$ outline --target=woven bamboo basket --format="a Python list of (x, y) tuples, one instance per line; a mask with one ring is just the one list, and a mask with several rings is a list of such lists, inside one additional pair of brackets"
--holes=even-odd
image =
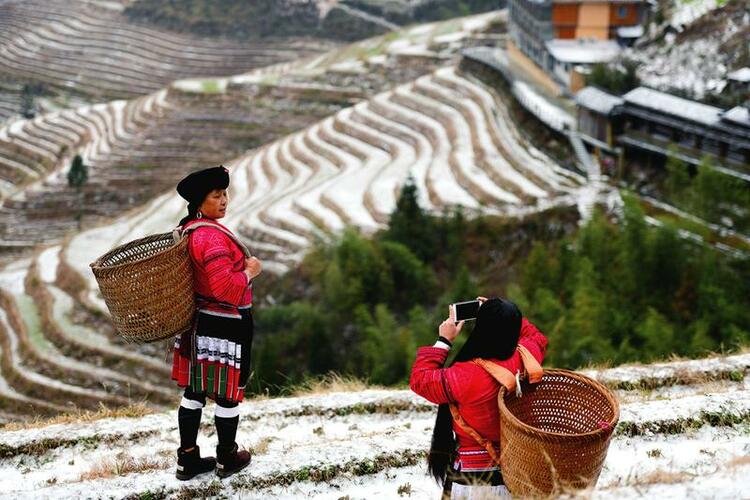
[(194, 297), (192, 265), (188, 251), (188, 239), (184, 238), (176, 244), (172, 232), (142, 238), (117, 247), (90, 264), (110, 313), (117, 332), (127, 340), (142, 343), (158, 341), (178, 335), (191, 327), (196, 306)]
[(502, 388), (498, 397), (500, 413), (501, 445), (501, 468), (506, 486), (513, 495), (519, 497), (549, 497), (572, 490), (585, 489), (595, 486), (604, 463), (613, 431), (619, 419), (619, 405), (613, 394), (599, 382), (575, 372), (559, 369), (544, 370), (542, 381), (536, 384), (522, 383), (522, 396), (518, 397)]

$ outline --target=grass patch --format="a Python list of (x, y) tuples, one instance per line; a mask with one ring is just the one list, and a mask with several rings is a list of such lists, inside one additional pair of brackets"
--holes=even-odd
[(682, 385), (694, 385), (703, 383), (721, 381), (742, 382), (746, 376), (747, 368), (741, 369), (729, 369), (706, 372), (698, 372), (686, 369), (682, 370), (677, 370), (674, 375), (666, 377), (649, 377), (641, 379), (635, 382), (629, 381), (603, 381), (604, 385), (614, 390), (636, 391), (641, 390), (648, 391), (664, 387), (668, 387)]
[(401, 496), (411, 496), (412, 490), (411, 484), (410, 483), (406, 483), (404, 484), (399, 486), (397, 490), (398, 495)]
[(224, 90), (217, 80), (205, 80), (201, 82), (201, 88), (204, 93), (210, 94), (214, 94), (223, 93)]
[(673, 484), (685, 482), (693, 479), (698, 475), (685, 472), (677, 472), (665, 471), (660, 469), (636, 478), (633, 482), (634, 485), (641, 486), (659, 484)]
[(84, 436), (76, 438), (51, 438), (35, 441), (17, 446), (9, 445), (0, 443), (0, 458), (2, 459), (14, 457), (20, 455), (40, 456), (54, 449), (70, 447), (82, 445), (86, 448), (91, 449), (101, 445), (112, 444), (122, 440), (126, 440), (131, 443), (140, 439), (146, 438), (157, 434), (160, 430), (150, 430), (127, 434), (96, 434), (92, 436)]
[(78, 410), (47, 418), (36, 417), (33, 421), (6, 423), (0, 427), (0, 431), (14, 431), (45, 427), (58, 424), (70, 424), (90, 422), (106, 418), (139, 418), (149, 414), (153, 414), (154, 410), (147, 406), (145, 402), (140, 402), (126, 406), (115, 408), (110, 408), (100, 403), (100, 408), (97, 410)]
[(259, 455), (266, 454), (268, 451), (270, 443), (278, 439), (272, 436), (267, 436), (260, 439), (250, 448), (250, 452), (254, 455)]
[(654, 421), (641, 423), (629, 422), (623, 422), (619, 423), (615, 431), (614, 435), (632, 437), (648, 434), (681, 434), (693, 429), (697, 429), (705, 425), (713, 427), (731, 427), (737, 425), (746, 424), (750, 423), (750, 411), (745, 411), (738, 413), (732, 413), (728, 411), (701, 411), (694, 417)]
[(387, 469), (412, 466), (422, 461), (426, 456), (424, 452), (415, 452), (411, 450), (404, 450), (393, 453), (382, 453), (371, 459), (353, 459), (342, 464), (332, 464), (312, 466), (306, 466), (298, 469), (263, 477), (240, 476), (231, 481), (231, 485), (238, 490), (264, 488), (275, 486), (287, 486), (300, 481), (323, 482), (328, 482), (341, 475), (360, 476), (375, 474)]
[(168, 468), (172, 462), (171, 460), (160, 459), (151, 457), (134, 458), (121, 451), (115, 458), (96, 465), (90, 471), (80, 474), (79, 481), (85, 481), (126, 475), (132, 473), (156, 470), (162, 470)]
[(164, 486), (156, 490), (148, 490), (138, 493), (129, 495), (123, 498), (123, 500), (162, 500), (167, 498), (167, 496), (174, 490), (167, 490)]
[(317, 377), (311, 378), (300, 384), (290, 389), (291, 396), (301, 396), (315, 394), (327, 394), (335, 392), (361, 392), (370, 389), (383, 389), (383, 386), (370, 385), (365, 381), (356, 377), (346, 376), (335, 373), (331, 373)]
[(742, 456), (736, 457), (729, 461), (728, 466), (730, 468), (743, 466), (748, 465), (750, 465), (750, 455), (744, 455), (746, 456)]
[(224, 488), (222, 484), (218, 479), (195, 487), (182, 487), (173, 498), (176, 500), (191, 500), (195, 498), (227, 498), (226, 495), (222, 495)]
[[(352, 415), (387, 414), (395, 414), (408, 411), (423, 412), (435, 411), (435, 405), (427, 403), (422, 404), (395, 400), (392, 401), (386, 400), (384, 401), (365, 403), (356, 403), (352, 405), (344, 406), (337, 408), (324, 408), (307, 405), (303, 405), (296, 409), (287, 410), (278, 413), (283, 417), (288, 417), (319, 416), (331, 418)], [(255, 421), (275, 415), (270, 413), (262, 413), (264, 414), (249, 415), (242, 418)]]
[[(318, 483), (331, 481), (339, 476), (362, 476), (376, 474), (387, 469), (409, 467), (423, 461), (426, 456), (425, 452), (415, 452), (411, 450), (403, 450), (393, 453), (382, 453), (371, 459), (353, 459), (341, 464), (332, 464), (308, 466), (263, 477), (255, 477), (248, 475), (235, 476), (231, 481), (231, 486), (237, 490), (253, 490), (269, 488), (276, 486), (289, 486), (300, 481), (310, 481)], [(223, 485), (218, 479), (208, 483), (183, 487), (178, 490), (165, 488), (155, 491), (148, 490), (125, 497), (125, 500), (161, 499), (169, 497), (185, 500), (195, 498), (228, 498)]]

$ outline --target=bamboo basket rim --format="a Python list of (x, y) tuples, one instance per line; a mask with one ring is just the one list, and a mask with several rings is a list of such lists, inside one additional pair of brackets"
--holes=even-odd
[(582, 438), (597, 438), (602, 435), (614, 432), (615, 425), (619, 421), (620, 413), (619, 403), (608, 388), (601, 383), (592, 378), (567, 369), (544, 369), (544, 375), (561, 375), (566, 376), (593, 386), (597, 390), (603, 394), (605, 398), (612, 405), (613, 411), (613, 415), (609, 422), (609, 428), (598, 428), (585, 433), (565, 433), (553, 431), (548, 431), (534, 427), (518, 419), (507, 407), (504, 401), (504, 397), (507, 392), (506, 388), (501, 386), (501, 390), (498, 394), (499, 409), (502, 415), (510, 421), (515, 426), (526, 433), (545, 438), (556, 438), (557, 440), (570, 439), (578, 440)]
[(140, 266), (145, 263), (149, 262), (166, 252), (174, 250), (177, 247), (188, 242), (187, 238), (183, 238), (178, 242), (151, 255), (134, 261), (126, 262), (122, 262), (110, 265), (103, 265), (103, 262), (112, 256), (126, 249), (138, 246), (144, 243), (152, 241), (158, 241), (166, 238), (166, 235), (173, 239), (172, 232), (167, 233), (162, 233), (143, 237), (118, 246), (105, 253), (89, 265), (92, 269), (101, 270), (105, 269), (110, 270), (124, 269), (128, 267), (136, 266)]

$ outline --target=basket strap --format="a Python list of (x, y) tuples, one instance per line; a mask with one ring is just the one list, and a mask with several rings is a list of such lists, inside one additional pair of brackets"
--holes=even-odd
[(525, 346), (519, 345), (517, 349), (521, 355), (521, 359), (527, 374), (528, 380), (531, 383), (536, 383), (541, 382), (543, 375), (543, 369), (540, 364), (532, 354), (528, 350)]
[(467, 424), (459, 412), (458, 406), (454, 404), (449, 405), (453, 419), (460, 428), (475, 440), (483, 447), (484, 447), (490, 456), (494, 463), (500, 466), (500, 452), (495, 447), (492, 442), (486, 439), (477, 432), (477, 431)]
[(177, 228), (173, 231), (173, 237), (177, 243), (191, 231), (200, 227), (212, 227), (224, 233), (239, 247), (247, 258), (252, 257), (252, 254), (245, 244), (240, 241), (233, 233), (215, 224), (208, 222), (196, 222), (185, 229)]
[[(480, 358), (475, 358), (471, 362), (485, 369), (489, 374), (509, 391), (514, 391), (517, 385), (516, 378), (509, 370), (490, 361)], [(526, 347), (519, 345), (517, 349), (521, 357), (521, 361), (525, 372), (525, 378), (531, 383), (537, 383), (541, 381), (543, 376), (543, 369), (534, 356), (530, 353)]]
[(511, 371), (490, 361), (480, 358), (475, 358), (471, 362), (481, 367), (486, 371), (497, 381), (509, 391), (513, 391), (516, 385), (516, 381), (514, 376)]

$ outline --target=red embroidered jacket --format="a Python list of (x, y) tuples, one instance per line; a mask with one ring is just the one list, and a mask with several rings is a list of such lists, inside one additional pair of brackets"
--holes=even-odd
[[(248, 282), (247, 276), (244, 272), (245, 266), (245, 256), (243, 252), (232, 239), (221, 231), (210, 227), (200, 227), (190, 232), (188, 247), (194, 267), (194, 284), (199, 310), (211, 314), (241, 318), (238, 308), (249, 308), (252, 303), (252, 281)], [(200, 222), (209, 222), (230, 231), (215, 220), (203, 218)], [(185, 224), (185, 228), (198, 221), (191, 221)]]
[[(458, 362), (447, 368), (443, 367), (449, 351), (443, 348), (430, 346), (419, 348), (410, 379), (410, 387), (415, 393), (436, 404), (453, 403), (457, 405), (461, 416), (470, 427), (477, 431), (479, 435), (499, 446), (499, 411), (496, 399), (501, 385), (483, 368), (470, 362)], [(454, 423), (453, 427), (459, 446), (458, 460), (454, 465), (457, 470), (470, 471), (483, 471), (495, 469), (495, 465), (485, 449)], [(542, 362), (546, 351), (547, 339), (532, 323), (523, 317), (519, 341), (519, 345), (524, 346), (537, 361)], [(520, 353), (516, 351), (508, 360), (490, 360), (514, 374), (519, 370), (523, 370)]]

